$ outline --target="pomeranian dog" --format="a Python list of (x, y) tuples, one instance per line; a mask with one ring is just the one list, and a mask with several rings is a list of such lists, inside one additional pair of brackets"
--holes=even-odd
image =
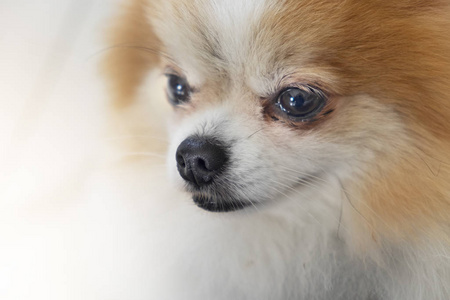
[(167, 151), (166, 162), (141, 165), (161, 180), (146, 197), (155, 203), (155, 224), (147, 234), (155, 242), (151, 254), (155, 266), (149, 272), (148, 284), (154, 299), (308, 299), (335, 299), (449, 300), (450, 294), (450, 2), (443, 0), (358, 1), (354, 0), (130, 0), (123, 6), (110, 35), (111, 50), (107, 56), (105, 67), (111, 90), (117, 129), (136, 137), (135, 142), (126, 144), (127, 149), (154, 156)]

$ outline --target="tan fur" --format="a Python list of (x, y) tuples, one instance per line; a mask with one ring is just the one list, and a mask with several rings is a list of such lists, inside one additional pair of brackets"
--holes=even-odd
[(138, 88), (147, 72), (158, 64), (160, 59), (159, 47), (160, 43), (148, 25), (148, 21), (145, 12), (147, 5), (145, 0), (132, 0), (124, 4), (114, 26), (109, 29), (108, 36), (108, 46), (102, 69), (109, 82), (109, 86), (113, 100), (113, 104), (119, 108), (123, 108), (133, 103)]

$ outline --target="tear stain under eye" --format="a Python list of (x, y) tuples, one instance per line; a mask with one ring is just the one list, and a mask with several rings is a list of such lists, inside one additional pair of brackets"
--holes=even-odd
[(324, 115), (327, 115), (335, 111), (333, 110), (335, 109), (331, 109), (326, 112), (322, 114)]

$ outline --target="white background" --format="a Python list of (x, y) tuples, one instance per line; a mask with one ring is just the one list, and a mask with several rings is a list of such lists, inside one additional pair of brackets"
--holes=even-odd
[(139, 257), (145, 257), (145, 240), (145, 232), (129, 220), (146, 219), (146, 214), (129, 217), (130, 212), (118, 202), (93, 195), (83, 198), (77, 193), (86, 189), (102, 136), (105, 119), (105, 106), (108, 100), (98, 70), (98, 62), (105, 47), (104, 33), (117, 6), (117, 0), (0, 0), (0, 299), (96, 299), (146, 299), (146, 279), (150, 268)]

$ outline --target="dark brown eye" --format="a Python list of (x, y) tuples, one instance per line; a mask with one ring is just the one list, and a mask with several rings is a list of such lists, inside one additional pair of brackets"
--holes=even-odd
[(167, 75), (168, 78), (167, 93), (169, 100), (173, 105), (178, 105), (180, 104), (188, 101), (190, 97), (190, 92), (191, 94), (190, 88), (186, 80), (183, 78), (179, 76), (171, 74)]
[(313, 117), (321, 111), (324, 106), (326, 101), (326, 97), (321, 93), (311, 88), (302, 89), (293, 87), (286, 89), (280, 93), (276, 101), (276, 106), (278, 106), (281, 111), (291, 118), (300, 121), (305, 121)]

